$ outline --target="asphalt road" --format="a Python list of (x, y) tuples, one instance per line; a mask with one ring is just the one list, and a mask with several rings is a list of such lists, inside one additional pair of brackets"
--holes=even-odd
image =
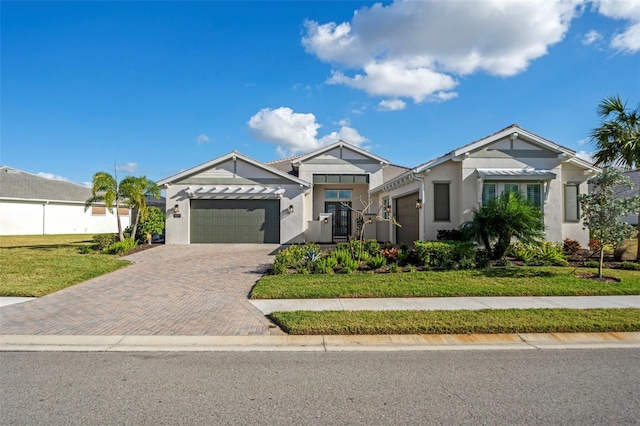
[(66, 425), (129, 424), (133, 425), (188, 424), (332, 424), (570, 424), (640, 424), (640, 349), (596, 349), (592, 350), (552, 350), (311, 353), (307, 352), (187, 353), (0, 353), (0, 424)]

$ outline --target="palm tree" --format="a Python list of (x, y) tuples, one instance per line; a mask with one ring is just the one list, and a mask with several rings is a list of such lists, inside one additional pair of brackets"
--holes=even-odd
[(115, 202), (119, 241), (123, 241), (124, 239), (119, 212), (120, 204), (122, 200), (122, 195), (116, 178), (106, 172), (101, 171), (95, 173), (92, 180), (92, 195), (85, 203), (85, 211), (93, 204), (99, 202), (104, 202), (109, 212), (112, 212), (114, 203)]
[[(474, 217), (468, 230), (471, 237), (483, 243), (490, 257), (494, 259), (501, 259), (509, 247), (514, 237), (524, 243), (535, 243), (544, 237), (544, 226), (542, 222), (542, 214), (538, 206), (528, 200), (519, 192), (513, 192), (505, 192), (479, 209), (474, 211)], [(490, 245), (494, 242), (493, 247)]]
[[(633, 110), (628, 109), (617, 94), (603, 99), (598, 106), (597, 111), (601, 119), (601, 125), (592, 131), (591, 138), (597, 150), (594, 155), (595, 165), (612, 165), (628, 170), (640, 167), (640, 104)], [(638, 217), (638, 247), (636, 255), (636, 260), (640, 261), (640, 211)], [(640, 184), (638, 189), (640, 194)]]
[(138, 226), (141, 221), (144, 222), (148, 216), (148, 209), (146, 203), (146, 196), (152, 195), (159, 199), (160, 195), (160, 190), (155, 182), (149, 179), (145, 176), (136, 177), (128, 176), (121, 181), (120, 186), (121, 192), (131, 207), (136, 209), (136, 215), (131, 234), (131, 238), (135, 238)]

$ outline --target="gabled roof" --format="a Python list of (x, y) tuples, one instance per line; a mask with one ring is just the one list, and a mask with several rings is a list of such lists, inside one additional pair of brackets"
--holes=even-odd
[(7, 199), (17, 199), (47, 201), (62, 201), (83, 203), (91, 197), (91, 189), (78, 184), (66, 181), (60, 180), (49, 179), (6, 166), (0, 166), (0, 198)]
[(447, 161), (481, 149), (488, 145), (505, 138), (514, 135), (519, 139), (541, 147), (557, 154), (566, 156), (568, 160), (581, 167), (587, 169), (600, 170), (596, 167), (587, 161), (577, 157), (575, 151), (551, 141), (520, 127), (518, 124), (513, 124), (497, 132), (456, 149), (442, 156), (428, 162), (422, 164), (416, 167), (416, 172), (421, 172), (435, 166)]
[(312, 158), (316, 157), (333, 149), (340, 147), (345, 148), (364, 156), (381, 163), (387, 164), (391, 163), (385, 159), (356, 146), (340, 140), (336, 142), (312, 152), (296, 157), (291, 160), (291, 163), (295, 165), (302, 163)]
[(293, 182), (307, 187), (311, 187), (311, 184), (274, 167), (268, 165), (251, 158), (236, 151), (232, 151), (232, 152), (209, 161), (161, 180), (158, 182), (158, 186), (164, 187), (184, 178), (198, 173), (230, 160), (239, 159), (256, 167)]
[(587, 170), (592, 170), (598, 172), (600, 169), (591, 163), (576, 156), (576, 152), (566, 147), (562, 146), (522, 128), (517, 124), (513, 124), (503, 129), (483, 138), (470, 143), (447, 153), (441, 156), (421, 164), (416, 167), (405, 172), (375, 188), (370, 191), (372, 193), (378, 192), (385, 187), (401, 181), (410, 182), (409, 177), (413, 174), (425, 172), (431, 168), (450, 160), (459, 159), (464, 159), (466, 155), (478, 150), (495, 142), (515, 134), (517, 138), (549, 150), (558, 154), (558, 158), (561, 158)]

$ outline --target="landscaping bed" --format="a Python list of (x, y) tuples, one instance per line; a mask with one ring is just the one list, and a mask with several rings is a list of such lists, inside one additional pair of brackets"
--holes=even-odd
[[(266, 275), (257, 282), (251, 293), (251, 299), (339, 298), (392, 297), (447, 297), (480, 296), (578, 296), (601, 295), (640, 295), (640, 275), (637, 271), (615, 270), (606, 270), (606, 275), (617, 278), (620, 282), (604, 283), (575, 276), (576, 269), (569, 267), (539, 267), (519, 266), (517, 267), (493, 268), (451, 271), (429, 271), (377, 274), (312, 274)], [(582, 268), (578, 271), (593, 274), (597, 273), (595, 269)]]
[(640, 309), (626, 308), (628, 309), (525, 309), (462, 311), (327, 311), (317, 312), (307, 311), (285, 312), (275, 312), (269, 315), (270, 319), (286, 332), (293, 335), (365, 335), (388, 334), (425, 334), (522, 333), (583, 332), (640, 332)]

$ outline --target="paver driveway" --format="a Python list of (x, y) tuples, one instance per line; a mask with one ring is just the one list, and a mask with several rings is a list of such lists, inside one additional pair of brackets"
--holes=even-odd
[(247, 295), (255, 282), (271, 263), (278, 245), (236, 244), (230, 245), (167, 245), (137, 253), (128, 257), (134, 264), (122, 269), (32, 301), (0, 308), (0, 334), (60, 334), (83, 335), (261, 335), (284, 334), (268, 321), (259, 311), (248, 302)]

